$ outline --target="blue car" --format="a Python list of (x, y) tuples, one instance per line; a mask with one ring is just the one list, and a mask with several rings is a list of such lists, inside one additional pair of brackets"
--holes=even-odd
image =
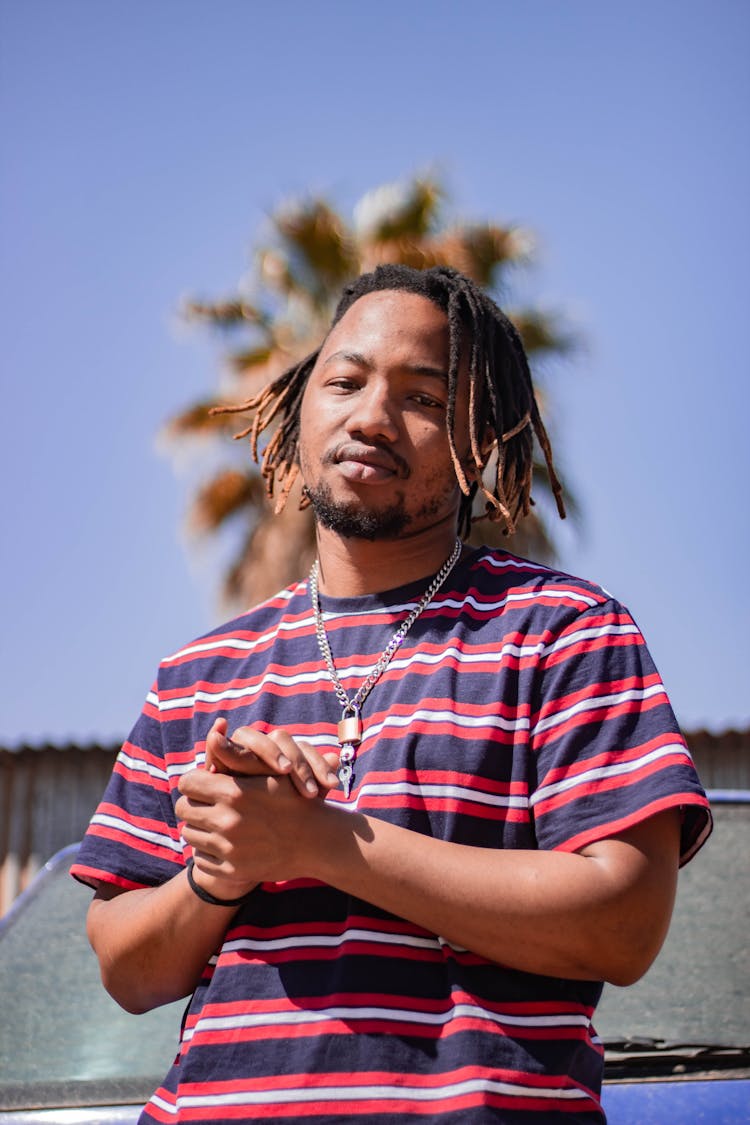
[[(710, 793), (715, 815), (715, 833), (697, 860), (682, 872), (671, 932), (657, 962), (641, 982), (624, 990), (607, 985), (595, 1022), (605, 1046), (606, 1067), (603, 1101), (609, 1125), (694, 1125), (737, 1125), (750, 1122), (750, 1011), (747, 1000), (750, 965), (747, 907), (750, 897), (750, 792), (731, 791)], [(85, 935), (85, 916), (92, 892), (67, 876), (77, 844), (55, 855), (0, 922), (0, 1125), (135, 1125), (141, 1107), (165, 1075), (176, 1051), (184, 1003), (176, 1003), (138, 1017), (127, 1014), (112, 1001), (100, 985), (98, 966)]]

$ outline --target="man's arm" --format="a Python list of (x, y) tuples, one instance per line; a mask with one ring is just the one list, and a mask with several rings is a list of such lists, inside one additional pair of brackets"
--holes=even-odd
[[(190, 887), (184, 869), (161, 886), (128, 890), (111, 884), (101, 883), (87, 914), (87, 933), (99, 960), (102, 980), (108, 992), (128, 1011), (138, 1013), (192, 994), (210, 957), (218, 950), (237, 907), (223, 907), (203, 902)], [(206, 742), (206, 771), (195, 771), (209, 778), (214, 774), (219, 790), (231, 782), (225, 775), (232, 770), (247, 776), (287, 775), (287, 785), (309, 800), (326, 791), (338, 781), (332, 770), (339, 758), (334, 753), (323, 756), (305, 742), (297, 743), (283, 730), (266, 736), (246, 727), (234, 733), (235, 742), (227, 742), (227, 721), (220, 717), (213, 725)], [(244, 881), (240, 890), (226, 876), (213, 891), (217, 897), (228, 899), (238, 897), (253, 888)], [(218, 805), (215, 814), (226, 819), (227, 829), (234, 816), (230, 808)], [(196, 870), (193, 877), (200, 884), (201, 874)]]
[(605, 980), (621, 986), (639, 979), (655, 958), (666, 936), (676, 891), (679, 845), (679, 813), (672, 809), (653, 817), (618, 837), (591, 844), (577, 853), (476, 848), (433, 839), (370, 817), (361, 817), (333, 809), (311, 846), (307, 873), (413, 922), (459, 946), (517, 970), (576, 979)]
[(116, 1001), (129, 1012), (140, 1013), (192, 994), (210, 958), (219, 947), (237, 907), (217, 907), (203, 902), (189, 887), (186, 872), (182, 872), (159, 887), (126, 890), (107, 884), (100, 885), (89, 908), (87, 919), (88, 938), (98, 957), (103, 985)]
[[(656, 815), (618, 837), (590, 844), (579, 852), (481, 849), (443, 841), (303, 796), (287, 777), (237, 776), (243, 771), (270, 770), (223, 746), (224, 765), (232, 774), (195, 770), (182, 776), (176, 812), (185, 823), (183, 836), (194, 849), (196, 881), (218, 898), (235, 898), (259, 883), (309, 876), (348, 892), (487, 958), (519, 970), (578, 979), (603, 979), (618, 984), (629, 984), (644, 973), (661, 946), (670, 919), (676, 885), (679, 843), (679, 814), (675, 809)], [(183, 872), (162, 887), (126, 893), (108, 901), (98, 896), (89, 913), (89, 935), (99, 957), (105, 986), (127, 1010), (140, 1011), (190, 993), (231, 920), (234, 910), (205, 904), (194, 895)], [(271, 753), (266, 737), (252, 733), (240, 736), (254, 759)], [(292, 740), (287, 736), (280, 741), (293, 759)]]
[(632, 983), (646, 971), (662, 944), (670, 920), (676, 887), (679, 850), (679, 812), (667, 809), (618, 836), (591, 844), (576, 852), (488, 849), (450, 843), (318, 801), (302, 801), (285, 779), (224, 777), (221, 792), (213, 788), (217, 780), (195, 771), (182, 777), (177, 812), (186, 822), (185, 837), (194, 848), (202, 879), (218, 895), (222, 886), (241, 887), (257, 881), (312, 877), (348, 892), (489, 959), (523, 971), (579, 979), (602, 979), (618, 984)]

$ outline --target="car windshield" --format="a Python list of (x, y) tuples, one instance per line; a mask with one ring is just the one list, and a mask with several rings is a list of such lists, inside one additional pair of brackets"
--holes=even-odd
[[(75, 849), (67, 849), (55, 858), (3, 921), (0, 930), (0, 993), (3, 997), (3, 1018), (0, 1022), (0, 1108), (143, 1103), (164, 1076), (176, 1052), (184, 1003), (179, 1003), (139, 1016), (128, 1015), (111, 1000), (101, 986), (97, 964), (85, 934), (85, 916), (92, 892), (67, 876)], [(750, 1045), (750, 1030), (743, 992), (750, 975), (750, 955), (745, 914), (750, 891), (750, 803), (715, 801), (715, 833), (699, 856), (682, 872), (671, 932), (657, 962), (642, 981), (626, 990), (607, 986), (595, 1022), (601, 1038), (612, 1043), (609, 1061), (620, 1054), (623, 1041), (664, 1039), (669, 1044)]]
[(144, 1102), (164, 1076), (176, 1052), (184, 1002), (137, 1016), (126, 1013), (110, 998), (101, 985), (97, 962), (86, 937), (85, 916), (92, 897), (91, 889), (75, 882), (68, 873), (76, 848), (57, 854), (6, 918), (0, 936), (0, 995), (4, 996), (0, 1035), (0, 1108)]

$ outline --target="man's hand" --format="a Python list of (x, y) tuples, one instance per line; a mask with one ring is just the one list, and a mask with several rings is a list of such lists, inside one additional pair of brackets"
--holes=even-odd
[[(206, 768), (193, 769), (180, 779), (176, 814), (184, 823), (183, 835), (194, 850), (194, 879), (217, 898), (232, 899), (247, 893), (260, 881), (287, 878), (305, 868), (302, 859), (317, 834), (318, 819), (326, 808), (322, 798), (336, 782), (337, 754), (326, 754), (278, 729), (267, 735), (249, 727), (239, 728), (228, 740), (226, 719), (215, 721), (206, 741)], [(184, 870), (160, 886), (126, 890), (115, 885), (101, 884), (89, 909), (87, 924), (90, 941), (98, 956), (105, 988), (127, 1011), (140, 1012), (192, 993), (207, 961), (219, 946), (237, 907), (222, 908), (204, 902), (191, 890)]]
[(326, 794), (338, 781), (333, 768), (339, 760), (336, 754), (323, 755), (307, 742), (295, 740), (286, 730), (275, 730), (267, 734), (250, 727), (240, 727), (228, 739), (226, 718), (216, 719), (206, 740), (206, 769), (191, 770), (180, 779), (176, 814), (183, 823), (182, 835), (193, 850), (198, 884), (219, 898), (232, 899), (250, 891), (260, 881), (291, 878), (294, 873), (294, 848), (311, 813), (310, 800)]
[(311, 798), (327, 792), (338, 784), (336, 770), (339, 759), (336, 753), (321, 754), (310, 743), (294, 739), (287, 731), (280, 729), (265, 734), (252, 727), (240, 727), (228, 738), (226, 718), (217, 718), (206, 739), (205, 768), (210, 771), (238, 776), (259, 776), (288, 775), (301, 796)]

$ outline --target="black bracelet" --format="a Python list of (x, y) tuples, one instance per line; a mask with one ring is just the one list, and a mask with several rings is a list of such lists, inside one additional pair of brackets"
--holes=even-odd
[(212, 905), (225, 907), (238, 906), (245, 902), (249, 895), (245, 894), (237, 898), (231, 899), (222, 899), (215, 896), (197, 884), (194, 878), (193, 873), (194, 859), (191, 857), (188, 861), (186, 866), (188, 881), (193, 892), (203, 901)]

